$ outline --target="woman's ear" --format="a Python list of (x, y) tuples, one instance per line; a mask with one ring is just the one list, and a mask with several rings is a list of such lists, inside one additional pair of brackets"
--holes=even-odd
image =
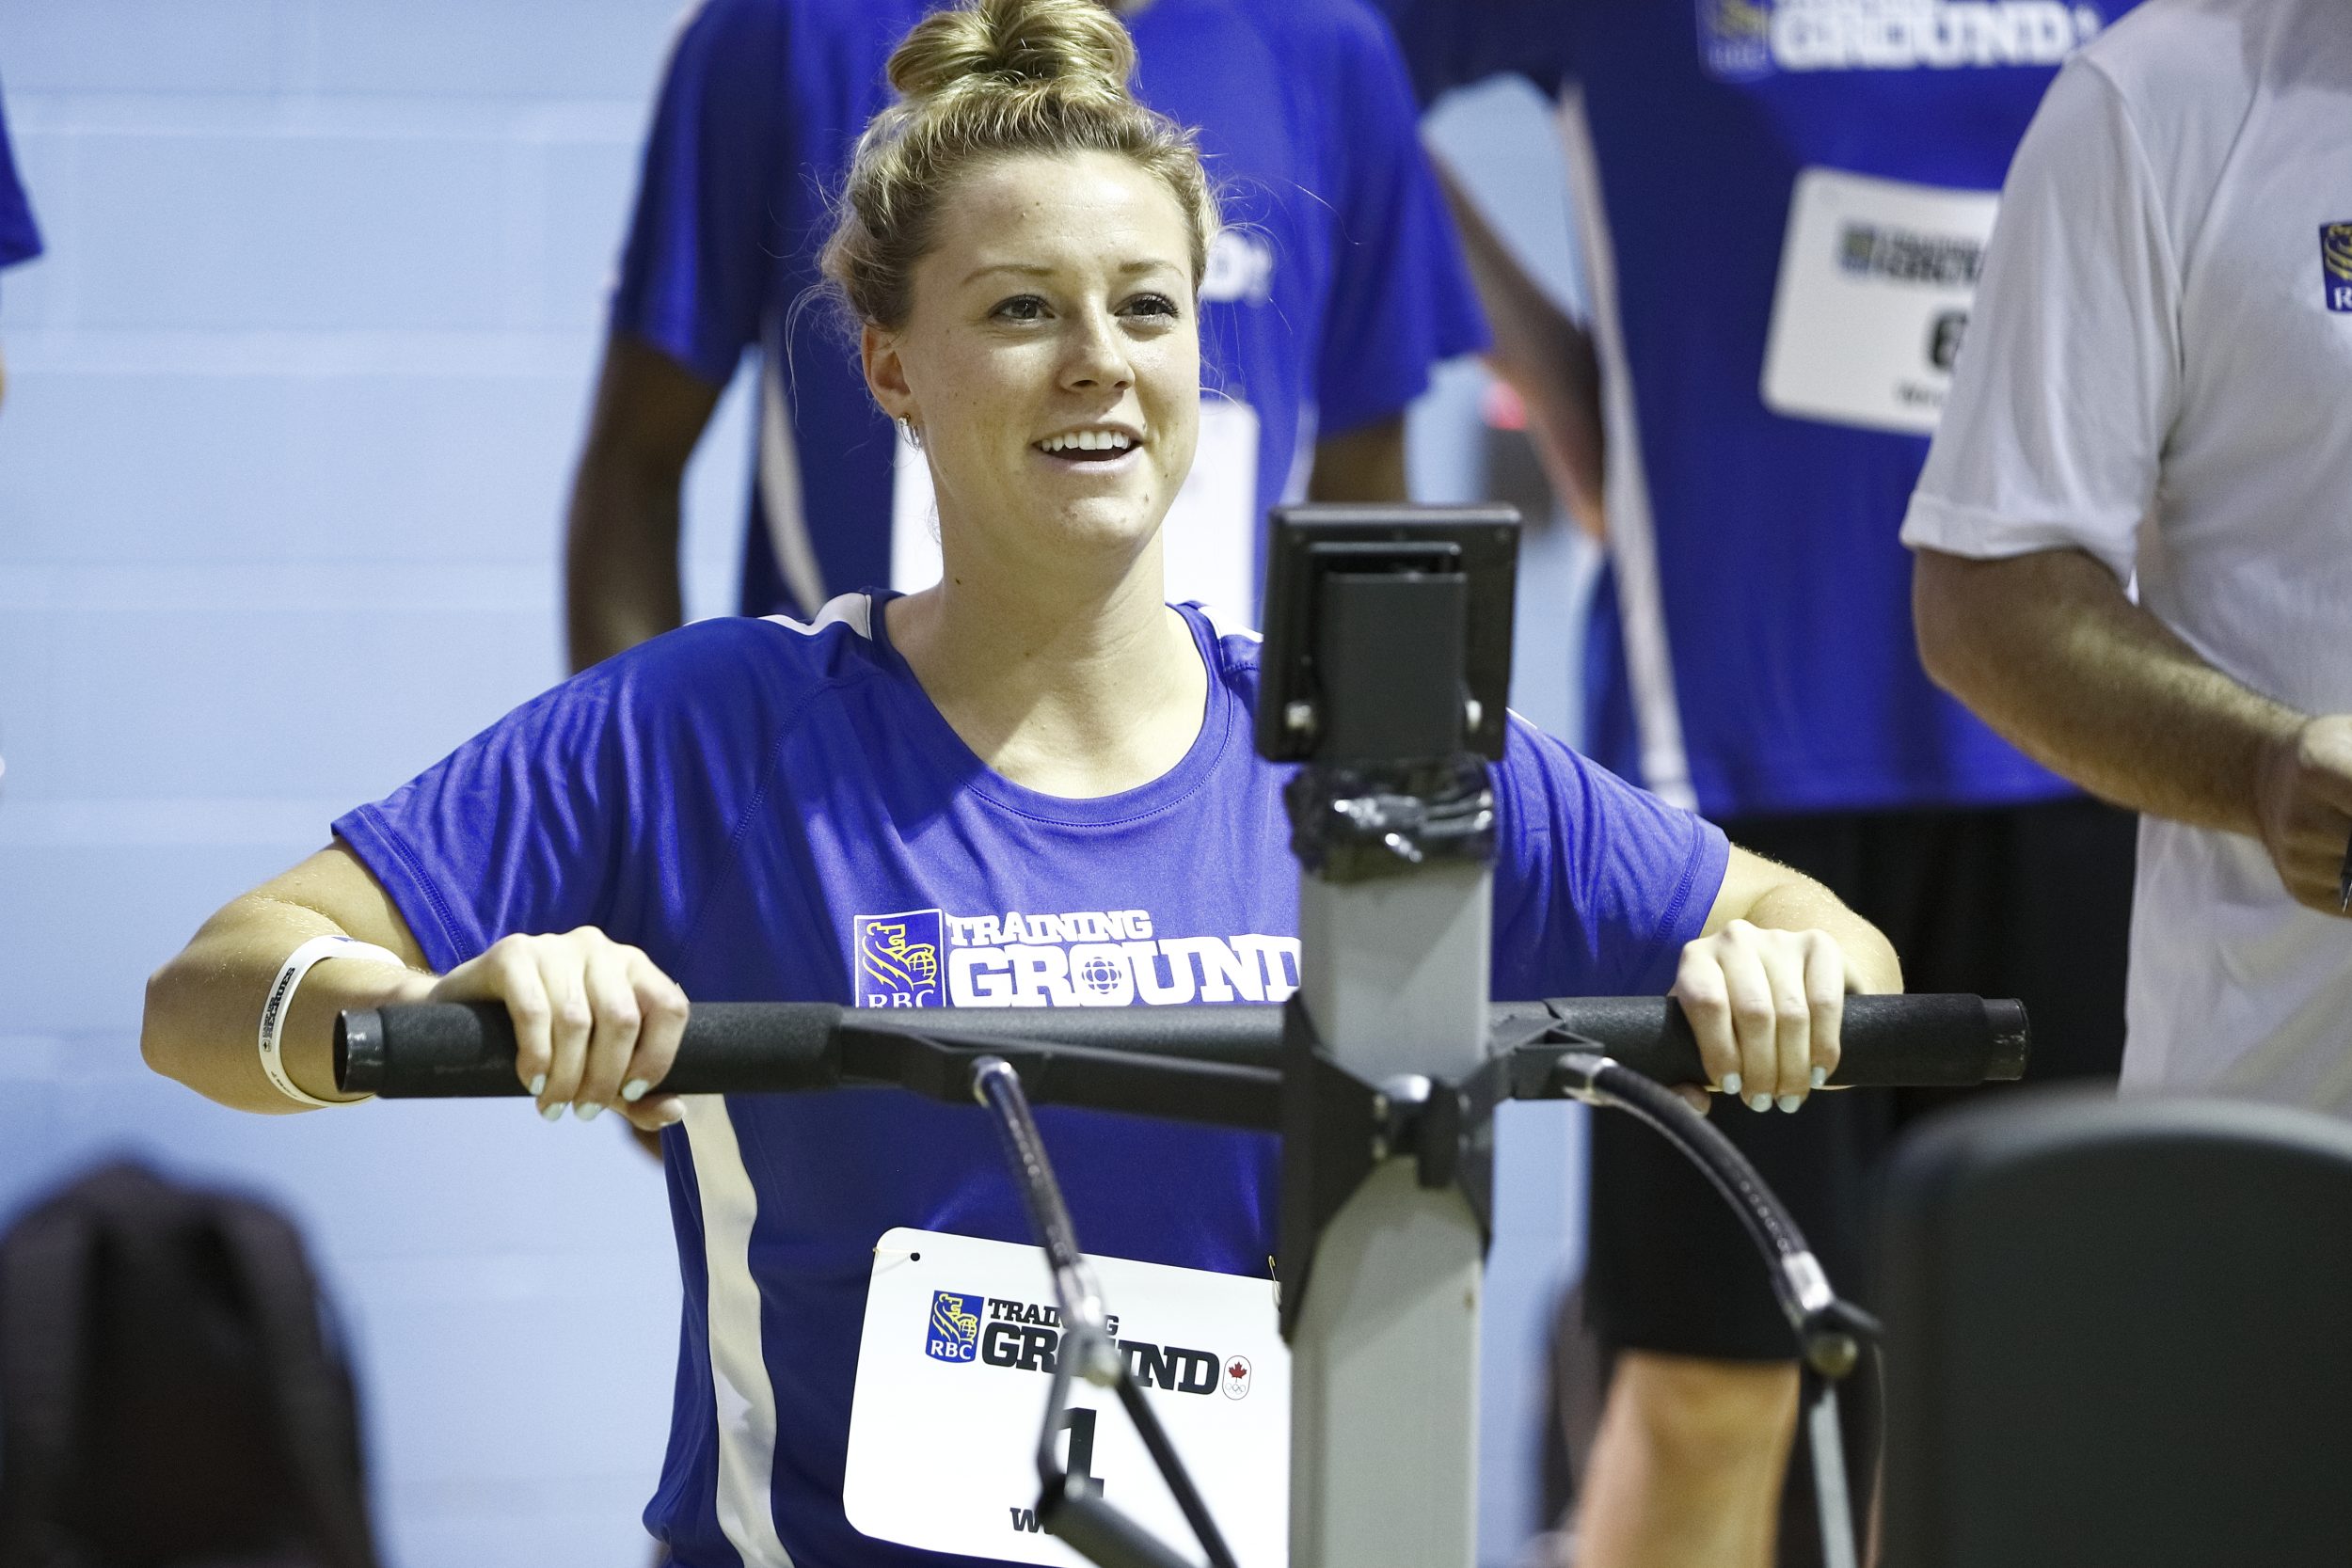
[(917, 420), (915, 399), (906, 380), (896, 334), (869, 323), (862, 326), (860, 341), (862, 370), (870, 391), (886, 415), (896, 420)]

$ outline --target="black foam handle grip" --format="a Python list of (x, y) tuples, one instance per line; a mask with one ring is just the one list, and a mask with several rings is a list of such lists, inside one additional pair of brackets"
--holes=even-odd
[[(902, 1014), (822, 1004), (696, 1004), (664, 1090), (676, 1093), (795, 1092), (876, 1079), (844, 1068), (844, 1044), (886, 1030), (1093, 1047), (1271, 1068), (1279, 1063), (1280, 1009), (1269, 1006), (1082, 1008), (945, 1008)], [(334, 1059), (340, 1090), (395, 1098), (519, 1096), (514, 1035), (504, 1009), (498, 1004), (427, 1004), (345, 1012), (338, 1022)], [(2024, 1010), (2017, 1003), (1962, 995), (1854, 996), (1847, 1002), (1843, 1056), (1835, 1085), (1956, 1086), (2021, 1076), (2029, 1044)], [(1497, 1006), (1498, 1028), (1550, 1022), (1585, 1037), (1645, 1076), (1670, 1083), (1702, 1081), (1696, 1044), (1677, 1006), (1665, 997), (1565, 999)]]
[[(1840, 1066), (1829, 1082), (1841, 1086), (1956, 1087), (2022, 1077), (2029, 1051), (2029, 1030), (2022, 1004), (1964, 994), (1856, 995), (1845, 999)], [(1543, 1004), (1564, 1029), (1601, 1045), (1606, 1053), (1652, 1080), (1672, 1084), (1707, 1082), (1694, 1037), (1677, 1004), (1665, 997), (1562, 999)]]

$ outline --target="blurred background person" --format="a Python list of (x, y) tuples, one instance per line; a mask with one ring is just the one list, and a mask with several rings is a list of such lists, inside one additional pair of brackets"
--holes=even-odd
[[(1929, 682), (1911, 642), (1907, 560), (1895, 535), (1950, 377), (2003, 170), (2057, 65), (2126, 7), (1875, 1), (1386, 0), (1423, 98), (1506, 71), (1558, 97), (1595, 313), (1588, 327), (1567, 318), (1464, 205), (1466, 240), (1495, 331), (1492, 363), (1518, 388), (1564, 499), (1608, 536), (1613, 566), (1586, 642), (1587, 750), (1629, 776), (1724, 823), (1737, 840), (1820, 878), (1895, 939), (1912, 989), (2020, 996), (2036, 1018), (2036, 1076), (2113, 1073), (2120, 1053), (2132, 825), (2013, 750)], [(1786, 1328), (1729, 1213), (1672, 1150), (1623, 1117), (1595, 1119), (1587, 1313), (1614, 1370), (1580, 1501), (1577, 1551), (1587, 1568), (1815, 1561), (1811, 1503), (1779, 1510), (1800, 1386)], [(1789, 1203), (1834, 1279), (1859, 1279), (1867, 1175), (1916, 1098), (1850, 1093), (1787, 1118), (1727, 1106), (1717, 1119)]]
[[(18, 264), (40, 255), (43, 247), (25, 192), (16, 170), (8, 135), (4, 102), (0, 103), (0, 270)], [(0, 342), (0, 404), (6, 403), (7, 372), (4, 342)]]
[[(739, 599), (743, 612), (812, 614), (831, 594), (863, 586), (926, 587), (940, 569), (927, 472), (864, 393), (850, 347), (823, 311), (806, 309), (828, 196), (839, 183), (859, 131), (888, 100), (882, 60), (933, 0), (712, 0), (692, 11), (675, 40), (657, 107), (612, 304), (605, 359), (573, 491), (566, 542), (567, 620), (572, 665), (580, 669), (680, 622), (678, 486), (688, 460), (745, 350), (760, 355), (756, 451)], [(1484, 332), (1448, 220), (1416, 137), (1416, 107), (1391, 37), (1361, 0), (1296, 0), (1276, 8), (1216, 0), (1148, 0), (1120, 7), (1140, 52), (1139, 96), (1200, 133), (1228, 213), (1202, 293), (1204, 404), (1200, 461), (1169, 523), (1169, 594), (1256, 611), (1256, 546), (1264, 511), (1283, 499), (1405, 499), (1405, 411), (1439, 360), (1483, 347)]]
[(2352, 1115), (2352, 33), (2342, 7), (2318, 0), (2153, 0), (2070, 64), (2047, 97), (2012, 166), (1962, 372), (1903, 530), (1915, 553), (1918, 640), (1934, 675), (2032, 755), (2141, 816), (2124, 1086), (2248, 1095)]

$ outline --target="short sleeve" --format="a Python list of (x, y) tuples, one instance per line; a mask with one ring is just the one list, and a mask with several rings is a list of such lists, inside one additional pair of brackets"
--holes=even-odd
[(0, 113), (0, 269), (39, 257), (43, 247), (29, 203), (13, 161), (4, 113)]
[(1330, 107), (1341, 119), (1333, 277), (1316, 378), (1317, 428), (1327, 436), (1396, 416), (1425, 388), (1436, 362), (1485, 349), (1488, 339), (1456, 235), (1419, 138), (1419, 116), (1395, 42), (1375, 16), (1355, 19), (1341, 45), (1346, 54), (1341, 101)]
[(1558, 97), (1573, 75), (1573, 11), (1578, 0), (1375, 0), (1389, 17), (1409, 69), (1414, 89), (1424, 105), (1449, 90), (1500, 75), (1519, 74), (1548, 97)]
[(756, 788), (764, 705), (743, 689), (732, 650), (760, 624), (726, 621), (688, 626), (610, 659), (514, 711), (385, 799), (342, 816), (332, 828), (388, 890), (437, 972), (468, 960), (506, 934), (557, 932), (590, 924), (645, 948), (662, 962), (690, 927), (710, 874), (727, 863), (724, 845)]
[(1493, 993), (1502, 1001), (1558, 995), (1662, 994), (1672, 984), (1682, 948), (1702, 930), (1724, 878), (1729, 849), (1723, 832), (1701, 818), (1629, 784), (1559, 741), (1513, 718), (1504, 760), (1495, 770), (1499, 839)]
[(2134, 570), (2137, 531), (2154, 498), (2161, 455), (2176, 404), (2180, 365), (2178, 254), (2167, 229), (2158, 179), (2115, 86), (2092, 63), (2077, 59), (2058, 74), (2013, 160), (1942, 421), (1901, 530), (1906, 546), (1989, 559), (2064, 547), (2088, 550), (2126, 581)]
[(640, 182), (612, 304), (611, 327), (651, 342), (712, 385), (725, 384), (744, 349), (757, 341), (769, 301), (772, 258), (789, 253), (779, 216), (779, 195), (793, 163), (783, 103), (787, 87), (788, 23), (777, 0), (708, 0), (689, 15), (675, 40), (644, 150)]

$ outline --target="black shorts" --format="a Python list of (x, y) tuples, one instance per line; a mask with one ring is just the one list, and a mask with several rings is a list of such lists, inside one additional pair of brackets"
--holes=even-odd
[[(2021, 807), (1741, 818), (1723, 824), (1734, 843), (1814, 876), (1892, 940), (1911, 991), (1968, 992), (2023, 999), (2034, 1026), (2029, 1080), (2115, 1075), (2120, 1066), (2136, 817), (2095, 801), (2071, 800)], [(1626, 1115), (1599, 1111), (1593, 1119), (1586, 1317), (1605, 1353), (1629, 1349), (1724, 1360), (1789, 1360), (1795, 1351), (1756, 1251), (1718, 1196), (1667, 1144)], [(1814, 1095), (1798, 1115), (1751, 1111), (1731, 1097), (1717, 1096), (1711, 1116), (1788, 1207), (1841, 1295), (1867, 1301), (1864, 1231), (1882, 1155), (1909, 1120), (1961, 1095), (2002, 1092), (1998, 1086), (1966, 1091), (1854, 1090)]]

